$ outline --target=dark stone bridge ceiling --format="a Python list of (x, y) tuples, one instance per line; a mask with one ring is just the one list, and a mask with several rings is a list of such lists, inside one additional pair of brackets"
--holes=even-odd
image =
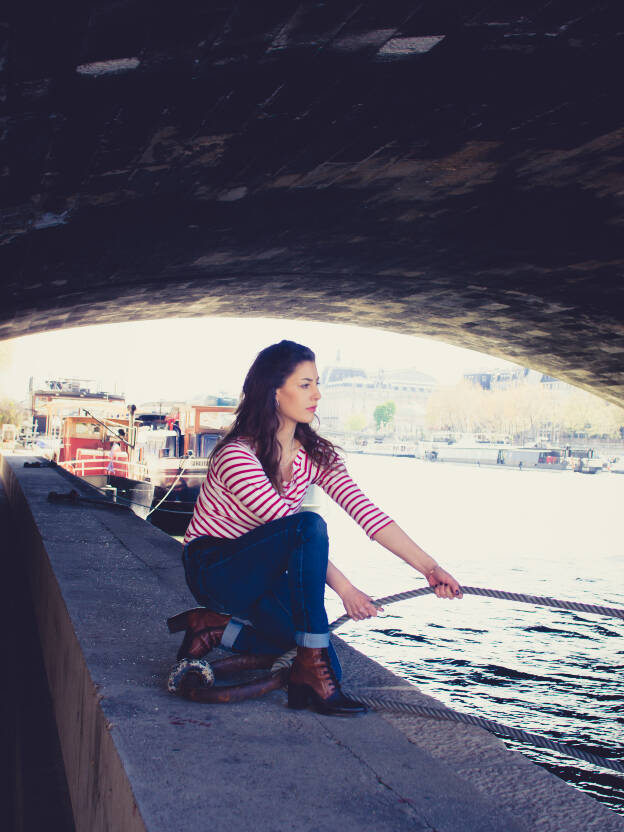
[(624, 403), (624, 296), (621, 198), (624, 191), (622, 106), (624, 34), (623, 2), (535, 1), (312, 2), (116, 0), (112, 2), (20, 0), (5, 25), (2, 98), (2, 214), (0, 338), (53, 328), (140, 318), (212, 314), (298, 317), (376, 326), (439, 339), (515, 359)]

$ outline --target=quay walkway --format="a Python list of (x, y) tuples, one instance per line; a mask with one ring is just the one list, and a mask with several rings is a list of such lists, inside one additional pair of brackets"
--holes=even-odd
[[(283, 691), (234, 705), (199, 705), (174, 697), (165, 688), (180, 637), (168, 635), (164, 618), (194, 603), (183, 578), (179, 543), (125, 509), (52, 503), (48, 492), (67, 492), (72, 488), (89, 497), (94, 491), (55, 467), (24, 467), (25, 457), (3, 455), (0, 464), (14, 544), (4, 555), (25, 561), (75, 824), (77, 832), (241, 832), (256, 828), (280, 832), (319, 832), (323, 830), (401, 832), (624, 832), (624, 819), (552, 775), (479, 728), (419, 718), (375, 713), (349, 720), (287, 710)], [(371, 694), (418, 703), (439, 704), (336, 638), (347, 681)]]

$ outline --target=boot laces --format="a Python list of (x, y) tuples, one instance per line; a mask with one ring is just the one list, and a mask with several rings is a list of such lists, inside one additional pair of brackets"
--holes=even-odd
[(328, 682), (333, 694), (338, 688), (338, 682), (333, 668), (329, 660), (324, 660), (320, 666), (319, 671), (319, 675), (323, 682)]
[(219, 628), (207, 628), (196, 635), (202, 644), (211, 649), (215, 647), (220, 641), (223, 634), (223, 630)]

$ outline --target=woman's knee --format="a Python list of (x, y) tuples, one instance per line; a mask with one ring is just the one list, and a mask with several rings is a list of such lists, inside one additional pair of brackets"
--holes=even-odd
[(313, 540), (326, 541), (328, 537), (327, 529), (327, 525), (324, 519), (318, 513), (310, 511), (303, 511), (298, 514), (298, 522), (297, 527), (299, 532), (305, 540)]

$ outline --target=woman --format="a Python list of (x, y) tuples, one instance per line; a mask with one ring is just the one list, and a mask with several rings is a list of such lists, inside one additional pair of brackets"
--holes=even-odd
[(199, 658), (218, 645), (237, 652), (279, 654), (298, 646), (288, 683), (288, 706), (299, 709), (311, 704), (319, 713), (353, 715), (366, 711), (364, 707), (344, 695), (339, 687), (340, 665), (329, 639), (324, 593), (325, 582), (341, 597), (348, 614), (356, 621), (378, 615), (369, 595), (355, 587), (328, 559), (327, 527), (319, 515), (306, 511), (297, 513), (309, 484), (317, 484), (359, 524), (370, 537), (423, 573), (439, 598), (462, 597), (459, 584), (365, 496), (349, 476), (333, 445), (310, 427), (321, 395), (314, 353), (306, 347), (286, 340), (260, 351), (247, 375), (233, 426), (215, 448), (184, 541), (183, 559), (188, 586), (203, 608), (182, 613), (169, 621), (170, 632), (187, 630), (177, 658)]

